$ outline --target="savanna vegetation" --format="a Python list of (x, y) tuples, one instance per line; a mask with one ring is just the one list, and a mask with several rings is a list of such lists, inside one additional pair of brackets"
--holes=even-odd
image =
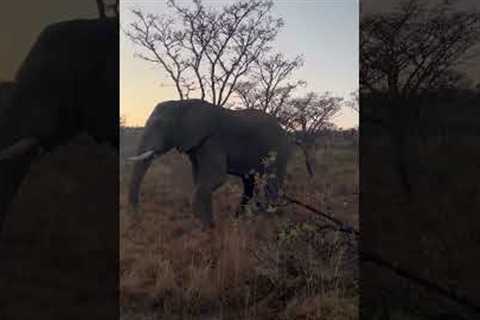
[[(128, 211), (127, 192), (131, 164), (125, 158), (134, 153), (142, 128), (122, 128), (120, 155), (120, 292), (123, 319), (358, 319), (358, 283), (356, 242), (331, 228), (325, 220), (293, 204), (282, 207), (279, 213), (248, 215), (235, 220), (234, 213), (239, 203), (242, 188), (240, 179), (233, 177), (213, 195), (217, 226), (211, 233), (202, 233), (191, 210), (190, 199), (192, 188), (191, 168), (187, 158), (174, 151), (157, 160), (148, 173), (142, 187), (141, 211), (137, 215)], [(358, 168), (357, 135), (341, 134), (337, 131), (327, 131), (320, 139), (313, 157), (314, 177), (310, 179), (305, 167), (303, 154), (299, 149), (289, 165), (286, 187), (287, 194), (306, 203), (319, 208), (358, 228)]]
[[(142, 185), (141, 213), (135, 214), (128, 209), (127, 191), (132, 165), (124, 159), (135, 154), (142, 128), (127, 128), (123, 120), (120, 154), (120, 271), (122, 318), (130, 319), (358, 319), (358, 287), (356, 242), (334, 228), (320, 217), (298, 206), (286, 203), (275, 213), (250, 212), (237, 219), (233, 218), (243, 189), (240, 179), (232, 178), (214, 194), (214, 209), (217, 226), (210, 232), (202, 232), (191, 210), (190, 199), (193, 187), (190, 164), (186, 157), (175, 151), (159, 158), (150, 169)], [(287, 195), (327, 212), (346, 223), (358, 227), (358, 130), (339, 131), (332, 124), (332, 120), (347, 103), (358, 110), (358, 100), (337, 96), (327, 91), (304, 90), (309, 84), (293, 75), (305, 64), (302, 55), (289, 57), (275, 47), (275, 40), (284, 25), (283, 19), (272, 14), (273, 1), (265, 0), (231, 2), (222, 6), (212, 6), (210, 2), (195, 0), (189, 3), (168, 0), (165, 12), (156, 12), (140, 6), (131, 9), (132, 22), (125, 26), (125, 40), (133, 44), (139, 59), (158, 68), (161, 81), (173, 87), (179, 100), (198, 98), (224, 108), (261, 110), (276, 117), (284, 129), (289, 131), (298, 146), (289, 165), (285, 190)], [(305, 159), (307, 153), (314, 175), (309, 177)]]

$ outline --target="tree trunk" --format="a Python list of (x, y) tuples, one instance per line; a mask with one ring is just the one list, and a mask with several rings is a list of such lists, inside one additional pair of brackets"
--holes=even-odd
[(312, 162), (311, 151), (313, 151), (312, 147), (309, 151), (309, 147), (305, 145), (299, 145), (299, 146), (302, 151), (304, 155), (305, 166), (306, 166), (308, 172), (310, 177), (313, 177), (314, 175), (313, 167), (312, 166)]

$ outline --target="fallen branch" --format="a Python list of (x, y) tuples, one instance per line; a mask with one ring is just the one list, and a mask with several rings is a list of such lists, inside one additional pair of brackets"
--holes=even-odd
[(289, 202), (295, 204), (321, 216), (326, 219), (334, 223), (339, 227), (338, 230), (339, 231), (347, 233), (356, 235), (357, 237), (360, 235), (359, 231), (353, 228), (352, 226), (345, 224), (341, 221), (320, 210), (302, 202), (286, 195), (282, 196)]
[[(460, 294), (452, 289), (446, 289), (440, 285), (419, 276), (384, 259), (378, 255), (362, 250), (359, 251), (360, 257), (360, 261), (365, 262), (371, 262), (377, 265), (390, 270), (396, 274), (417, 284), (429, 290), (447, 298), (480, 314), (480, 306), (471, 301), (467, 296)], [(339, 220), (325, 213), (320, 210), (293, 198), (286, 196), (283, 197), (290, 202), (295, 204), (323, 217), (328, 220), (334, 223), (339, 227), (338, 230), (346, 233), (353, 234), (358, 237), (360, 236), (359, 231), (354, 229), (354, 228), (343, 223)]]

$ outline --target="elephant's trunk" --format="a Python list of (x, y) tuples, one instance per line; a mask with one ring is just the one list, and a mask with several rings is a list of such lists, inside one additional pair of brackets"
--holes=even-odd
[(151, 120), (149, 119), (143, 133), (135, 156), (128, 158), (129, 161), (134, 161), (134, 167), (130, 182), (129, 197), (130, 206), (134, 209), (138, 208), (139, 202), (139, 195), (142, 181), (153, 160), (169, 151), (172, 147), (166, 138), (165, 130), (160, 130), (157, 125), (151, 125), (151, 123), (155, 123), (155, 120)]
[(134, 208), (134, 209), (138, 208), (139, 200), (139, 196), (141, 184), (144, 176), (153, 161), (153, 157), (152, 157), (136, 161), (134, 166), (132, 175), (131, 177), (129, 193), (129, 198), (130, 206)]

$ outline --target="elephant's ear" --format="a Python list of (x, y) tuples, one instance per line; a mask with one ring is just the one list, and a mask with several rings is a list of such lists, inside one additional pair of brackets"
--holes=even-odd
[(174, 128), (176, 131), (175, 135), (177, 148), (181, 151), (187, 152), (203, 143), (209, 137), (214, 135), (218, 129), (220, 121), (219, 117), (220, 113), (219, 107), (212, 107), (199, 104), (199, 105), (185, 106), (180, 115), (178, 123), (178, 128)]

